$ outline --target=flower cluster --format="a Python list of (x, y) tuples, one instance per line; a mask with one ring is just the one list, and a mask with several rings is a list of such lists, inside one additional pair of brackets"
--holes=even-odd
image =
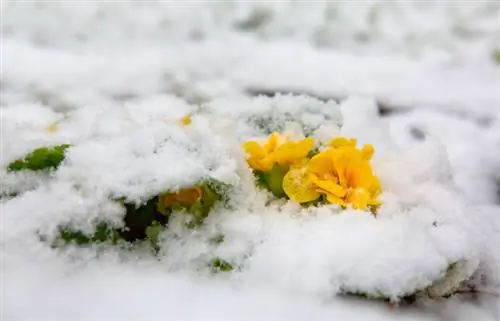
[(373, 145), (365, 145), (361, 150), (356, 147), (356, 140), (342, 137), (335, 138), (321, 150), (315, 150), (315, 144), (314, 139), (310, 137), (294, 141), (289, 137), (273, 132), (263, 144), (253, 141), (245, 142), (244, 148), (248, 154), (247, 162), (259, 179), (260, 183), (278, 197), (286, 197), (303, 205), (323, 203), (336, 204), (344, 208), (349, 206), (355, 209), (370, 210), (374, 213), (380, 204), (378, 197), (381, 192), (381, 185), (379, 180), (373, 173), (370, 161), (374, 153)]

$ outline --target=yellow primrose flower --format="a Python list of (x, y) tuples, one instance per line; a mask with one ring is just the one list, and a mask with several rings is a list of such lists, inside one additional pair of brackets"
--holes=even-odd
[(52, 123), (45, 128), (45, 132), (48, 133), (56, 133), (59, 129), (59, 123), (57, 122), (53, 122), (55, 123)]
[(356, 147), (357, 141), (355, 138), (352, 138), (339, 137), (332, 139), (329, 144), (329, 146), (334, 148), (347, 147)]
[[(354, 138), (350, 138), (350, 139), (343, 137), (338, 137), (330, 141), (329, 146), (329, 147), (336, 148), (352, 148), (357, 150), (356, 146), (357, 142), (358, 141)], [(360, 152), (362, 153), (363, 157), (369, 160), (373, 157), (374, 153), (374, 149), (372, 145), (370, 144), (366, 144), (368, 145), (364, 145)]]
[(262, 145), (255, 141), (249, 141), (244, 144), (244, 149), (249, 155), (247, 161), (251, 168), (264, 172), (269, 171), (276, 165), (289, 166), (296, 166), (299, 164), (303, 163), (307, 155), (314, 145), (314, 139), (310, 137), (299, 141), (292, 141), (288, 138), (277, 133), (273, 132), (269, 137), (267, 141)]
[(191, 117), (193, 116), (190, 114), (186, 114), (188, 115), (183, 116), (180, 120), (181, 125), (183, 126), (187, 126), (191, 124), (192, 120)]
[(203, 192), (200, 187), (192, 187), (190, 188), (182, 188), (175, 192), (165, 194), (161, 195), (159, 200), (163, 205), (168, 206), (172, 206), (176, 204), (183, 206), (191, 206), (195, 204), (198, 200), (202, 198)]
[(283, 189), (286, 195), (287, 195), (292, 199), (299, 203), (307, 203), (318, 199), (321, 195), (320, 191), (310, 178), (310, 174), (307, 170), (306, 166), (290, 170), (283, 178)]
[(373, 147), (367, 145), (361, 150), (355, 148), (356, 140), (338, 139), (329, 144), (332, 148), (326, 149), (313, 157), (304, 168), (289, 170), (283, 181), (283, 189), (290, 198), (300, 203), (304, 203), (318, 199), (320, 195), (325, 195), (327, 202), (344, 206), (350, 205), (356, 209), (366, 209), (380, 204), (377, 198), (381, 191), (380, 182), (373, 173), (369, 160), (373, 154)]

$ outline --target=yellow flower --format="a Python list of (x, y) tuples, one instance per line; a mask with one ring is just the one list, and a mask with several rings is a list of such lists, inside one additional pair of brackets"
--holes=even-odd
[(283, 181), (283, 189), (290, 198), (300, 203), (306, 203), (317, 199), (324, 194), (328, 203), (337, 204), (341, 206), (351, 205), (353, 208), (365, 210), (380, 204), (377, 198), (381, 191), (380, 181), (373, 173), (369, 161), (374, 151), (372, 145), (366, 145), (360, 150), (355, 147), (357, 141), (344, 138), (339, 138), (332, 141), (330, 147), (316, 155), (302, 169), (293, 169), (287, 173)]
[(292, 141), (284, 136), (274, 132), (269, 137), (267, 141), (262, 145), (255, 141), (249, 141), (244, 144), (244, 148), (248, 155), (247, 162), (252, 169), (265, 172), (269, 171), (276, 165), (289, 166), (293, 167), (303, 163), (307, 155), (314, 145), (314, 139), (309, 137), (299, 141)]
[[(338, 137), (329, 142), (329, 146), (333, 148), (351, 148), (356, 149), (357, 140), (354, 138), (349, 139), (344, 137)], [(372, 145), (368, 144), (363, 146), (361, 150), (363, 157), (369, 160), (373, 157), (374, 151), (374, 149)]]
[(48, 133), (56, 133), (59, 129), (59, 123), (57, 122), (53, 122), (55, 123), (52, 123), (48, 126), (45, 128), (45, 132)]
[(294, 200), (299, 203), (305, 203), (313, 201), (318, 199), (321, 195), (320, 191), (310, 178), (310, 175), (307, 170), (307, 167), (301, 167), (303, 168), (292, 169), (284, 176), (283, 181), (283, 189), (286, 195), (287, 195)]
[(175, 192), (171, 193), (167, 193), (160, 196), (159, 202), (166, 206), (170, 207), (176, 204), (183, 206), (190, 206), (194, 205), (197, 201), (201, 199), (203, 195), (203, 190), (199, 187), (193, 187), (189, 188), (182, 188)]
[(334, 148), (347, 147), (354, 147), (355, 149), (357, 142), (358, 141), (354, 138), (349, 139), (344, 137), (338, 137), (336, 138), (331, 140), (329, 144), (329, 146)]
[(191, 124), (192, 120), (191, 117), (193, 116), (190, 114), (186, 114), (188, 115), (183, 116), (180, 120), (181, 125), (183, 126), (187, 126)]

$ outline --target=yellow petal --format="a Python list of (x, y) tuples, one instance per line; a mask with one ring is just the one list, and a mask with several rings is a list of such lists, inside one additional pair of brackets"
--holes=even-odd
[(266, 156), (266, 152), (265, 151), (257, 142), (253, 141), (247, 141), (249, 142), (245, 142), (243, 146), (245, 150), (249, 155), (250, 153), (250, 157), (257, 158), (262, 158)]
[(341, 186), (335, 182), (330, 180), (319, 180), (315, 182), (315, 185), (322, 190), (323, 190), (340, 198), (345, 196), (346, 194), (346, 190)]
[(264, 149), (266, 153), (270, 153), (274, 151), (278, 146), (280, 141), (281, 136), (278, 133), (274, 132), (269, 136), (269, 137), (267, 141), (264, 146)]
[(191, 124), (192, 120), (191, 118), (191, 114), (188, 114), (186, 115), (180, 119), (180, 123), (184, 126), (189, 126), (187, 125)]
[(310, 137), (308, 137), (296, 143), (294, 147), (296, 151), (296, 155), (303, 157), (307, 156), (309, 152), (310, 152), (314, 145), (314, 138)]
[(326, 195), (327, 201), (328, 203), (332, 204), (336, 204), (341, 206), (345, 206), (346, 204), (344, 200), (333, 194), (329, 193), (323, 193)]
[(319, 176), (323, 176), (329, 172), (333, 172), (334, 166), (332, 154), (329, 150), (327, 150), (319, 153), (310, 159), (308, 166), (310, 172), (318, 174)]
[(187, 188), (181, 189), (176, 193), (177, 195), (176, 196), (178, 201), (180, 205), (190, 206), (194, 204), (203, 196), (203, 192), (201, 188), (197, 187), (192, 187), (194, 188)]
[(320, 194), (316, 189), (314, 185), (309, 181), (308, 177), (308, 173), (303, 169), (292, 169), (284, 176), (283, 183), (283, 189), (288, 197), (293, 200), (299, 203), (306, 203), (315, 200), (319, 198)]
[(374, 153), (374, 149), (373, 145), (369, 144), (366, 145), (365, 144), (361, 151), (362, 154), (365, 159), (369, 160), (373, 157)]
[(381, 194), (381, 183), (378, 177), (374, 176), (372, 178), (372, 183), (369, 189), (369, 191), (373, 198), (376, 197)]
[(297, 154), (294, 148), (293, 147), (293, 143), (289, 142), (286, 143), (279, 147), (273, 152), (269, 155), (274, 159), (274, 161), (280, 164), (284, 164), (291, 163), (296, 159), (301, 158), (301, 156)]
[(351, 167), (347, 169), (346, 174), (348, 181), (348, 187), (358, 188), (356, 187), (370, 188), (373, 184), (374, 176), (371, 170), (370, 164), (366, 160), (362, 162), (353, 162)]
[(348, 181), (347, 177), (348, 169), (349, 166), (352, 161), (352, 157), (347, 157), (349, 156), (345, 154), (341, 154), (336, 158), (334, 163), (335, 173), (338, 179), (339, 184), (343, 187), (346, 188), (348, 187)]
[(276, 162), (272, 156), (273, 155), (269, 155), (259, 160), (260, 170), (265, 171), (269, 171), (273, 168), (276, 163)]
[(357, 140), (354, 138), (350, 139), (343, 137), (338, 137), (330, 141), (329, 146), (334, 148), (345, 147), (355, 147), (357, 143)]
[(248, 165), (253, 169), (256, 170), (260, 170), (262, 171), (263, 169), (261, 165), (260, 159), (258, 158), (253, 157), (249, 157), (247, 160)]
[(290, 164), (290, 168), (295, 169), (297, 169), (302, 168), (306, 166), (309, 160), (308, 159), (304, 157), (305, 158), (300, 158), (295, 160)]
[(366, 210), (371, 200), (371, 198), (369, 193), (366, 189), (360, 188), (358, 188), (353, 190), (349, 191), (347, 198), (347, 202), (352, 204), (353, 208), (358, 209)]
[(51, 124), (45, 128), (45, 132), (50, 133), (54, 133), (58, 131), (59, 127), (59, 126), (58, 122), (55, 122)]

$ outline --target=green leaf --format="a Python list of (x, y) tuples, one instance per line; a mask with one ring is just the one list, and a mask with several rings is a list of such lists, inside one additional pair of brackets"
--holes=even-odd
[(147, 230), (155, 221), (163, 226), (167, 225), (169, 216), (158, 211), (158, 196), (155, 196), (143, 204), (138, 206), (135, 204), (125, 203), (126, 212), (124, 220), (125, 222), (125, 228), (121, 233), (121, 235), (126, 241), (133, 242), (137, 240), (143, 240), (148, 239)]
[(269, 190), (273, 195), (279, 198), (287, 198), (282, 186), (284, 176), (285, 176), (289, 169), (288, 167), (276, 165), (270, 171), (266, 172), (258, 172), (257, 176), (258, 178), (258, 184)]
[(86, 245), (94, 243), (101, 243), (109, 241), (116, 243), (119, 238), (119, 231), (107, 222), (99, 222), (95, 227), (94, 232), (90, 233), (85, 233), (77, 229), (72, 228), (68, 226), (63, 226), (59, 227), (59, 239), (63, 241), (63, 243), (68, 244), (73, 243), (79, 245)]
[(65, 157), (65, 151), (71, 146), (68, 144), (61, 145), (50, 147), (41, 147), (36, 149), (21, 159), (18, 159), (10, 163), (7, 167), (8, 171), (14, 172), (24, 170), (28, 170), (37, 171), (49, 169), (55, 169), (61, 164)]
[(176, 206), (175, 204), (171, 207), (172, 211), (185, 212), (192, 215), (193, 219), (187, 222), (186, 225), (189, 228), (195, 228), (203, 223), (205, 218), (208, 217), (210, 212), (217, 203), (228, 197), (227, 192), (230, 188), (228, 186), (222, 183), (211, 180), (207, 180), (197, 185), (202, 190), (202, 194), (200, 198), (197, 202), (192, 205), (188, 207), (184, 206)]
[(215, 236), (210, 239), (210, 242), (215, 244), (218, 245), (222, 244), (224, 242), (225, 236), (223, 234), (219, 234)]
[(159, 234), (166, 228), (163, 225), (156, 221), (153, 221), (152, 225), (146, 228), (146, 234), (148, 238), (152, 243), (154, 245), (158, 245), (159, 238)]
[(226, 261), (222, 259), (217, 257), (211, 261), (210, 267), (211, 265), (211, 269), (214, 273), (223, 272), (233, 271), (233, 266), (229, 263)]
[(313, 149), (310, 149), (312, 150), (308, 153), (307, 158), (309, 158), (309, 159), (313, 157), (319, 153), (320, 151), (321, 150), (317, 147), (313, 147)]
[(109, 241), (113, 241), (115, 244), (119, 237), (119, 233), (117, 229), (113, 228), (109, 223), (105, 222), (101, 222), (96, 225), (95, 231), (91, 239), (92, 242), (99, 243)]
[(59, 230), (59, 236), (62, 241), (66, 244), (75, 243), (73, 244), (82, 245), (90, 244), (90, 238), (82, 232), (77, 230), (74, 230), (69, 227), (60, 227)]

